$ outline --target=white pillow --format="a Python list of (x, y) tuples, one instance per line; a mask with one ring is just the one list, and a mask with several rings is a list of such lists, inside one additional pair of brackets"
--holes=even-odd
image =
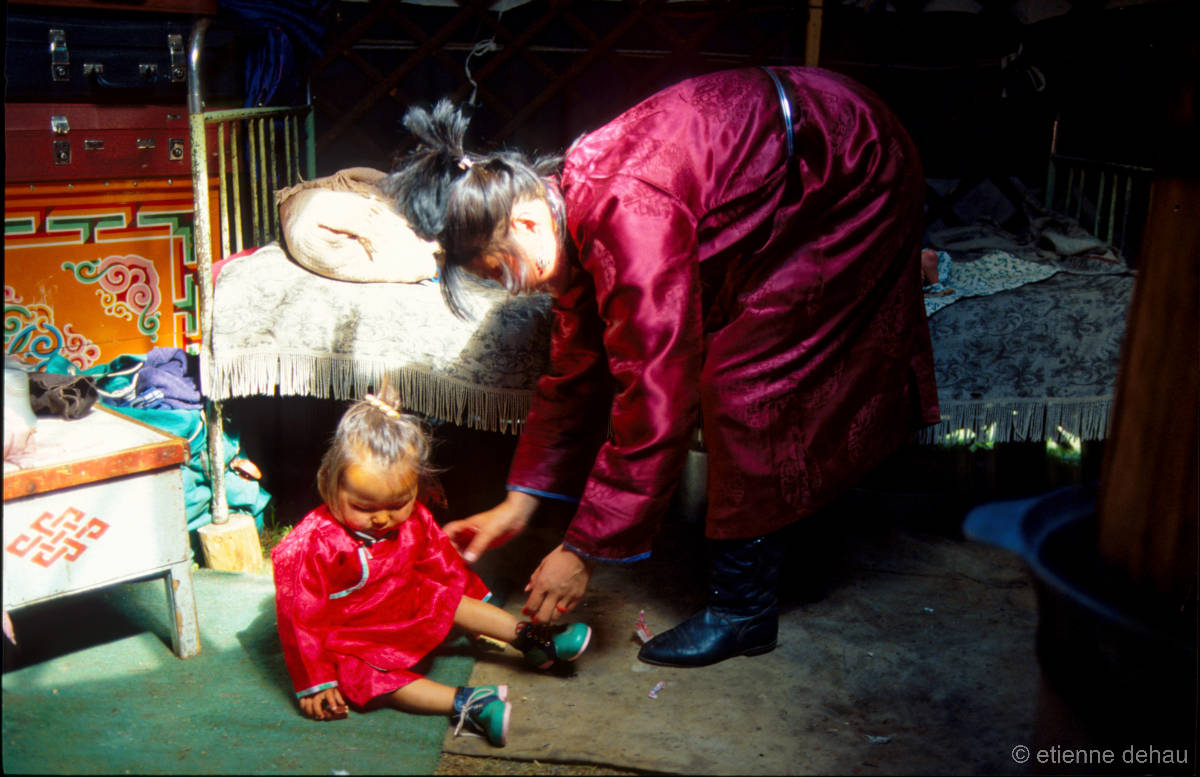
[(421, 239), (386, 201), (365, 194), (319, 188), (306, 188), (291, 194), (280, 205), (281, 228), (288, 252), (296, 262), (310, 271), (332, 279), (357, 282), (401, 282), (414, 283), (433, 278), (437, 272), (435, 255), (439, 248), (438, 242)]

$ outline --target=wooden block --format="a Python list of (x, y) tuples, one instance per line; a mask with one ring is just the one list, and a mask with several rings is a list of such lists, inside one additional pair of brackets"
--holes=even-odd
[(262, 549), (258, 532), (253, 516), (242, 513), (232, 513), (226, 523), (202, 526), (197, 530), (200, 538), (206, 567), (220, 571), (247, 572), (257, 574), (262, 570)]

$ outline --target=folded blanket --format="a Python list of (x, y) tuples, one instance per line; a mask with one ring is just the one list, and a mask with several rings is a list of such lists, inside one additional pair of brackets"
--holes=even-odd
[(136, 396), (129, 404), (140, 407), (179, 409), (197, 409), (203, 406), (203, 400), (195, 377), (187, 375), (187, 355), (181, 348), (155, 348), (148, 353), (136, 381)]
[(314, 273), (337, 280), (356, 282), (397, 282), (414, 283), (433, 278), (437, 273), (435, 254), (439, 249), (438, 243), (419, 238), (377, 185), (386, 175), (370, 168), (349, 168), (328, 177), (307, 182), (281, 190), (276, 195), (284, 244), (293, 260)]

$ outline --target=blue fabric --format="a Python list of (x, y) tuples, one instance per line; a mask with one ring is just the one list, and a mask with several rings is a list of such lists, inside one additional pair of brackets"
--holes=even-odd
[(136, 383), (136, 396), (131, 405), (151, 408), (198, 409), (204, 405), (196, 378), (187, 374), (187, 360), (185, 351), (178, 348), (154, 348), (147, 354), (142, 368), (138, 373)]
[(189, 373), (186, 353), (180, 348), (156, 348), (144, 355), (123, 354), (108, 363), (81, 370), (57, 353), (47, 360), (45, 371), (58, 374), (85, 375), (93, 377), (105, 403), (115, 407), (127, 406), (166, 409), (200, 409), (203, 405), (197, 376)]
[(308, 102), (306, 86), (312, 59), (323, 51), (321, 40), (325, 32), (324, 17), (332, 5), (331, 0), (220, 0), (219, 6), (222, 12), (232, 15), (240, 29), (250, 29), (260, 40), (259, 46), (247, 55), (245, 67), (246, 107), (304, 104)]

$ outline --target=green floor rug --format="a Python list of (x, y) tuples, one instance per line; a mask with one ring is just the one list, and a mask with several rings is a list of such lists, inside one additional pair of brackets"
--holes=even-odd
[[(264, 774), (272, 773), (427, 774), (435, 770), (448, 723), (446, 717), (411, 715), (388, 709), (352, 714), (343, 721), (317, 723), (302, 717), (294, 701), (276, 631), (271, 578), (200, 570), (194, 572), (202, 653), (183, 661), (170, 652), (165, 589), (161, 578), (121, 585), (11, 612), (18, 645), (5, 644), (3, 687), (3, 752), (5, 773)], [(466, 682), (475, 660), (465, 638), (446, 643), (416, 669), (432, 679), (453, 686)]]

